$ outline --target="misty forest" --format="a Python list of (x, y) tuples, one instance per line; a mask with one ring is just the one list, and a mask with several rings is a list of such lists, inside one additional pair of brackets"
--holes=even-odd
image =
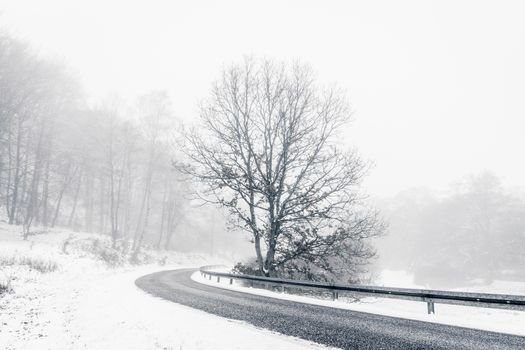
[(359, 183), (371, 168), (355, 149), (344, 150), (337, 142), (342, 127), (351, 120), (351, 108), (343, 91), (320, 88), (311, 67), (297, 63), (279, 63), (266, 59), (246, 58), (224, 70), (202, 101), (199, 124), (185, 127), (176, 117), (176, 106), (165, 91), (154, 91), (139, 97), (129, 105), (113, 95), (91, 106), (82, 95), (82, 88), (64, 64), (39, 57), (28, 44), (3, 33), (0, 45), (1, 128), (0, 189), (1, 207), (9, 224), (21, 226), (24, 239), (56, 226), (108, 235), (115, 251), (136, 259), (142, 247), (166, 250), (209, 250), (213, 240), (224, 238), (238, 242), (236, 246), (252, 250), (236, 268), (271, 276), (290, 276), (318, 280), (358, 281), (377, 259), (387, 267), (411, 270), (425, 284), (437, 282), (454, 285), (478, 278), (490, 280), (501, 275), (522, 279), (524, 263), (525, 205), (523, 192), (518, 189), (505, 189), (496, 175), (489, 173), (477, 174), (451, 185), (450, 193), (437, 195), (423, 189), (407, 190), (391, 198), (368, 198)]
[[(212, 227), (201, 228), (185, 214), (192, 208), (192, 215), (205, 215), (211, 219), (215, 213), (191, 207), (190, 197), (192, 185), (171, 165), (178, 157), (177, 139), (178, 125), (170, 100), (164, 91), (156, 91), (140, 97), (130, 106), (120, 104), (117, 98), (108, 97), (106, 101), (89, 107), (82, 95), (82, 88), (62, 64), (40, 58), (24, 43), (3, 34), (1, 41), (1, 71), (2, 99), (0, 176), (2, 203), (9, 224), (22, 225), (24, 237), (57, 226), (108, 235), (112, 241), (112, 247), (136, 257), (143, 245), (161, 249), (197, 246), (198, 238), (185, 234), (181, 226), (191, 227), (194, 235), (205, 235)], [(200, 249), (209, 249), (200, 242)]]
[[(227, 18), (218, 26), (189, 24), (157, 9), (139, 36), (125, 32), (140, 25), (120, 19), (103, 27), (110, 13), (122, 14), (127, 5), (83, 16), (67, 6), (55, 17), (82, 31), (80, 37), (62, 48), (78, 61), (58, 57), (34, 40), (0, 25), (0, 348), (11, 349), (326, 349), (525, 349), (525, 196), (518, 148), (521, 118), (511, 113), (514, 94), (484, 96), (477, 75), (453, 70), (454, 61), (440, 60), (430, 43), (442, 39), (409, 40), (412, 54), (395, 56), (405, 48), (394, 40), (420, 35), (396, 22), (403, 35), (375, 37), (386, 28), (335, 20), (340, 14), (332, 12), (326, 25), (364, 26), (373, 40), (352, 36), (349, 44), (338, 39), (345, 31), (329, 30), (329, 36), (300, 34), (292, 39), (272, 28), (239, 30), (246, 8), (214, 7)], [(470, 83), (472, 91), (451, 80), (440, 86), (439, 64), (450, 64), (449, 73)], [(284, 5), (288, 30), (311, 27)], [(463, 47), (456, 49), (458, 65), (477, 61), (466, 59), (479, 42)], [(85, 53), (105, 31), (111, 33), (99, 52)], [(289, 39), (311, 53), (294, 56), (287, 51)], [(183, 40), (167, 42), (170, 32), (189, 26)], [(173, 63), (160, 52), (169, 46), (182, 60)], [(250, 50), (261, 41), (274, 50)], [(456, 33), (437, 26), (454, 42)], [(366, 54), (348, 49), (357, 42)], [(133, 47), (124, 58), (113, 53)], [(212, 42), (219, 36), (232, 47)], [(191, 6), (191, 19), (202, 13)], [(325, 47), (345, 53), (341, 58)], [(17, 15), (13, 4), (8, 17)], [(421, 26), (435, 28), (432, 20)], [(39, 18), (36, 10), (27, 14)]]

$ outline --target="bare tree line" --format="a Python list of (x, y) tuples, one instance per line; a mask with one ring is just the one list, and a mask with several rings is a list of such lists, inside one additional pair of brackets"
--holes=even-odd
[(496, 280), (510, 280), (523, 281), (525, 277), (525, 259), (522, 253), (525, 248), (525, 197), (521, 190), (505, 188), (497, 176), (489, 172), (483, 172), (457, 182), (445, 193), (438, 195), (425, 188), (416, 188), (403, 191), (394, 197), (378, 200), (390, 222), (389, 235), (377, 245), (381, 253), (381, 264), (391, 269), (401, 269), (414, 273), (416, 283), (426, 284), (434, 288), (450, 288), (483, 282), (489, 284)]
[(111, 235), (114, 248), (131, 240), (131, 250), (136, 253), (145, 242), (160, 248), (170, 248), (177, 225), (183, 218), (187, 201), (182, 193), (183, 186), (172, 166), (174, 118), (168, 95), (163, 92), (153, 92), (140, 98), (131, 109), (112, 101), (93, 107), (86, 105), (79, 85), (63, 65), (38, 57), (26, 44), (3, 34), (0, 38), (0, 207), (4, 212), (9, 223), (23, 225), (23, 235), (26, 240), (36, 224), (44, 229), (58, 225), (86, 231), (95, 231)]
[(337, 146), (337, 134), (348, 121), (350, 112), (344, 95), (336, 89), (319, 89), (310, 69), (297, 64), (289, 67), (265, 61), (258, 62), (247, 60), (244, 64), (227, 69), (212, 90), (212, 97), (203, 103), (200, 131), (186, 133), (185, 155), (190, 162), (178, 162), (173, 111), (168, 95), (160, 90), (140, 97), (131, 107), (111, 98), (96, 106), (87, 105), (77, 82), (62, 65), (40, 58), (26, 44), (5, 35), (0, 38), (0, 199), (9, 224), (23, 225), (24, 239), (35, 232), (34, 226), (45, 228), (57, 226), (108, 234), (114, 247), (129, 252), (134, 259), (145, 243), (160, 248), (168, 249), (190, 203), (183, 194), (191, 192), (191, 186), (180, 176), (183, 172), (204, 184), (207, 200), (229, 210), (232, 228), (250, 233), (255, 248), (256, 270), (266, 275), (284, 274), (311, 278), (354, 279), (375, 254), (367, 239), (381, 234), (383, 225), (376, 212), (365, 207), (358, 189), (367, 167), (354, 151), (344, 151)]

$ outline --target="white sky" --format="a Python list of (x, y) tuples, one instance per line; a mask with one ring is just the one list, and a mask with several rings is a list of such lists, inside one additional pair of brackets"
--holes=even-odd
[(523, 185), (525, 177), (525, 19), (525, 1), (272, 1), (146, 1), (0, 0), (0, 26), (33, 43), (42, 53), (63, 58), (81, 78), (89, 95), (95, 100), (115, 91), (126, 99), (155, 88), (166, 88), (173, 98), (177, 113), (184, 119), (196, 118), (198, 100), (206, 97), (211, 84), (223, 66), (251, 54), (286, 60), (298, 59), (313, 66), (322, 82), (334, 82), (347, 90), (355, 111), (355, 120), (348, 134), (349, 142), (358, 147), (364, 157), (373, 161), (375, 166), (366, 184), (368, 192), (375, 195), (388, 195), (411, 186), (428, 186), (438, 189), (463, 176), (484, 170), (493, 170), (510, 186)]

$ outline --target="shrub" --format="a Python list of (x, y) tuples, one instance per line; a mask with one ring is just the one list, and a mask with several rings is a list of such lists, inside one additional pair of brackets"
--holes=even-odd
[(256, 263), (255, 262), (247, 263), (238, 262), (234, 267), (232, 271), (237, 274), (247, 275), (262, 276), (262, 275)]
[(128, 261), (132, 264), (137, 265), (153, 263), (155, 261), (154, 257), (149, 254), (141, 249), (136, 249), (130, 256)]
[(7, 279), (6, 281), (0, 281), (0, 296), (4, 295), (2, 294), (12, 293), (13, 291), (11, 284), (11, 279)]
[(67, 249), (68, 247), (71, 243), (74, 237), (72, 236), (74, 235), (70, 235), (67, 239), (63, 241), (62, 248), (62, 253), (67, 254), (68, 254)]
[(94, 239), (91, 248), (91, 252), (97, 257), (106, 263), (110, 267), (116, 267), (122, 265), (124, 261), (123, 257), (119, 251), (107, 245), (103, 242), (98, 239)]

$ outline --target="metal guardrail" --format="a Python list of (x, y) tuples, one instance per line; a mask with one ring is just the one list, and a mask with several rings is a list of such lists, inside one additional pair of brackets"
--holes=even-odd
[(249, 281), (253, 288), (253, 282), (264, 283), (266, 287), (273, 286), (281, 286), (284, 293), (284, 286), (328, 291), (332, 293), (332, 299), (335, 300), (339, 298), (339, 292), (345, 292), (349, 293), (384, 298), (390, 298), (426, 302), (428, 313), (435, 313), (434, 303), (438, 303), (502, 309), (508, 309), (525, 311), (525, 296), (519, 295), (511, 295), (479, 293), (446, 291), (421, 289), (395, 288), (360, 285), (348, 285), (306, 281), (283, 279), (267, 277), (227, 273), (212, 271), (220, 266), (205, 266), (200, 268), (200, 272), (203, 277), (207, 277), (211, 280), (212, 276), (216, 277), (219, 283), (221, 277), (229, 279), (229, 283), (232, 284), (234, 280), (240, 280)]

